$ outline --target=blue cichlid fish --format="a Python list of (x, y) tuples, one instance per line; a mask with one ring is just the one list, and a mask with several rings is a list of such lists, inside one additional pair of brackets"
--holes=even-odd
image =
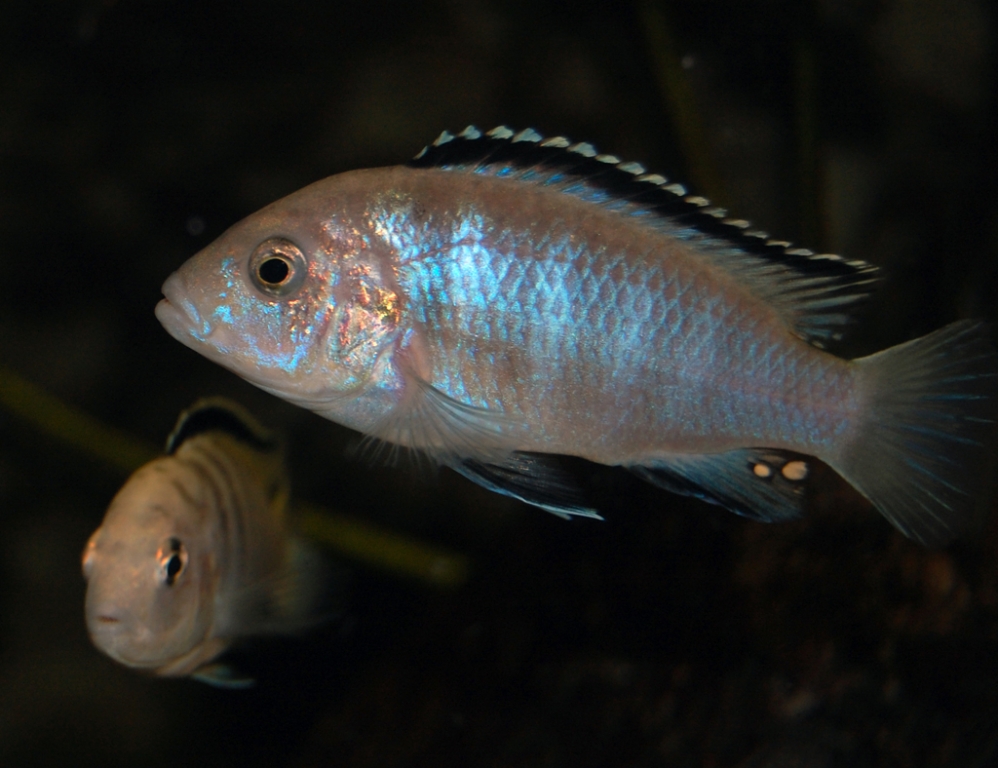
[(122, 664), (164, 676), (191, 676), (220, 687), (241, 687), (253, 683), (214, 660), (236, 640), (249, 635), (295, 632), (313, 623), (320, 572), (316, 556), (288, 532), (285, 517), (289, 499), (288, 483), (277, 442), (242, 409), (222, 399), (202, 400), (182, 414), (167, 443), (167, 454), (138, 469), (113, 499), (103, 521), (86, 546), (82, 561), (87, 587), (85, 613), (90, 636), (98, 648)]
[(767, 522), (795, 517), (800, 511), (808, 454), (828, 462), (905, 534), (926, 543), (944, 542), (972, 521), (989, 474), (987, 445), (994, 433), (998, 363), (984, 326), (966, 320), (872, 356), (849, 362), (823, 351), (824, 343), (837, 338), (875, 282), (875, 267), (776, 241), (664, 178), (582, 143), (499, 127), (485, 134), (470, 126), (457, 136), (445, 132), (405, 166), (340, 173), (279, 200), (234, 226), (167, 279), (156, 315), (174, 338), (273, 394), (387, 443), (419, 449), (484, 486), (562, 515), (595, 515), (545, 454), (565, 454), (628, 468), (656, 484)]

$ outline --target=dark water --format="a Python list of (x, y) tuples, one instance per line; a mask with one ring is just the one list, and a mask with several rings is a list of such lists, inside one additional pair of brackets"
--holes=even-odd
[(155, 0), (7, 1), (0, 6), (0, 363), (104, 421), (159, 443), (182, 408), (206, 393), (234, 396), (287, 438), (298, 495), (471, 556), (474, 576), (462, 590), (444, 592), (346, 562), (346, 616), (305, 639), (253, 644), (236, 657), (260, 682), (251, 692), (222, 692), (188, 681), (151, 680), (119, 667), (92, 649), (84, 631), (78, 554), (123, 478), (0, 410), (0, 765), (429, 766), (984, 766), (998, 763), (998, 528), (946, 550), (930, 552), (902, 539), (831, 471), (816, 472), (805, 520), (767, 527), (652, 489), (619, 471), (578, 468), (606, 522), (568, 522), (484, 492), (448, 472), (427, 479), (346, 459), (355, 435), (257, 391), (170, 339), (151, 315), (165, 275), (239, 218), (306, 183), (344, 169), (403, 162), (442, 130), (505, 123), (585, 140), (692, 185), (775, 234), (878, 263), (890, 277), (842, 352), (860, 355), (965, 316), (997, 319), (998, 221), (996, 14), (984, 0), (852, 0), (620, 3), (552, 2), (162, 2)]

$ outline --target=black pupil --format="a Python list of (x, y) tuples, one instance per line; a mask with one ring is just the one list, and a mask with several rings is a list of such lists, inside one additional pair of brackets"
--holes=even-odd
[(273, 257), (265, 260), (259, 265), (258, 272), (261, 281), (270, 285), (276, 285), (280, 284), (286, 280), (290, 272), (290, 266), (286, 260), (281, 258)]
[(169, 558), (166, 568), (166, 578), (167, 584), (172, 585), (176, 578), (182, 567), (182, 562), (180, 556), (175, 554)]

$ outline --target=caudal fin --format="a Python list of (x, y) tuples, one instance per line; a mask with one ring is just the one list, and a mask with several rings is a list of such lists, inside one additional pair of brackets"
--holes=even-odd
[(867, 417), (856, 436), (832, 465), (904, 534), (927, 545), (941, 545), (976, 524), (991, 482), (995, 459), (996, 420), (998, 416), (998, 356), (989, 340), (986, 325), (960, 320), (929, 335), (854, 361), (860, 371), (861, 387), (866, 394)]

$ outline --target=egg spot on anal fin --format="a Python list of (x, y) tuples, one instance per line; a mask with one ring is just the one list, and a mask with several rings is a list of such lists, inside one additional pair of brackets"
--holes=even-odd
[(803, 498), (803, 484), (799, 481), (806, 477), (807, 469), (804, 462), (778, 450), (753, 448), (745, 448), (716, 454), (680, 454), (655, 458), (646, 464), (628, 467), (644, 479), (666, 490), (692, 496), (724, 507), (737, 514), (767, 522), (793, 519), (800, 515)]
[(809, 470), (806, 462), (799, 459), (791, 459), (779, 454), (764, 455), (760, 460), (750, 465), (753, 474), (762, 479), (769, 479), (774, 477), (775, 471), (779, 470), (780, 476), (784, 479), (791, 482), (801, 482), (807, 478)]
[(807, 463), (801, 460), (794, 460), (786, 463), (781, 470), (783, 477), (793, 482), (799, 482), (804, 480), (808, 477), (809, 469)]

